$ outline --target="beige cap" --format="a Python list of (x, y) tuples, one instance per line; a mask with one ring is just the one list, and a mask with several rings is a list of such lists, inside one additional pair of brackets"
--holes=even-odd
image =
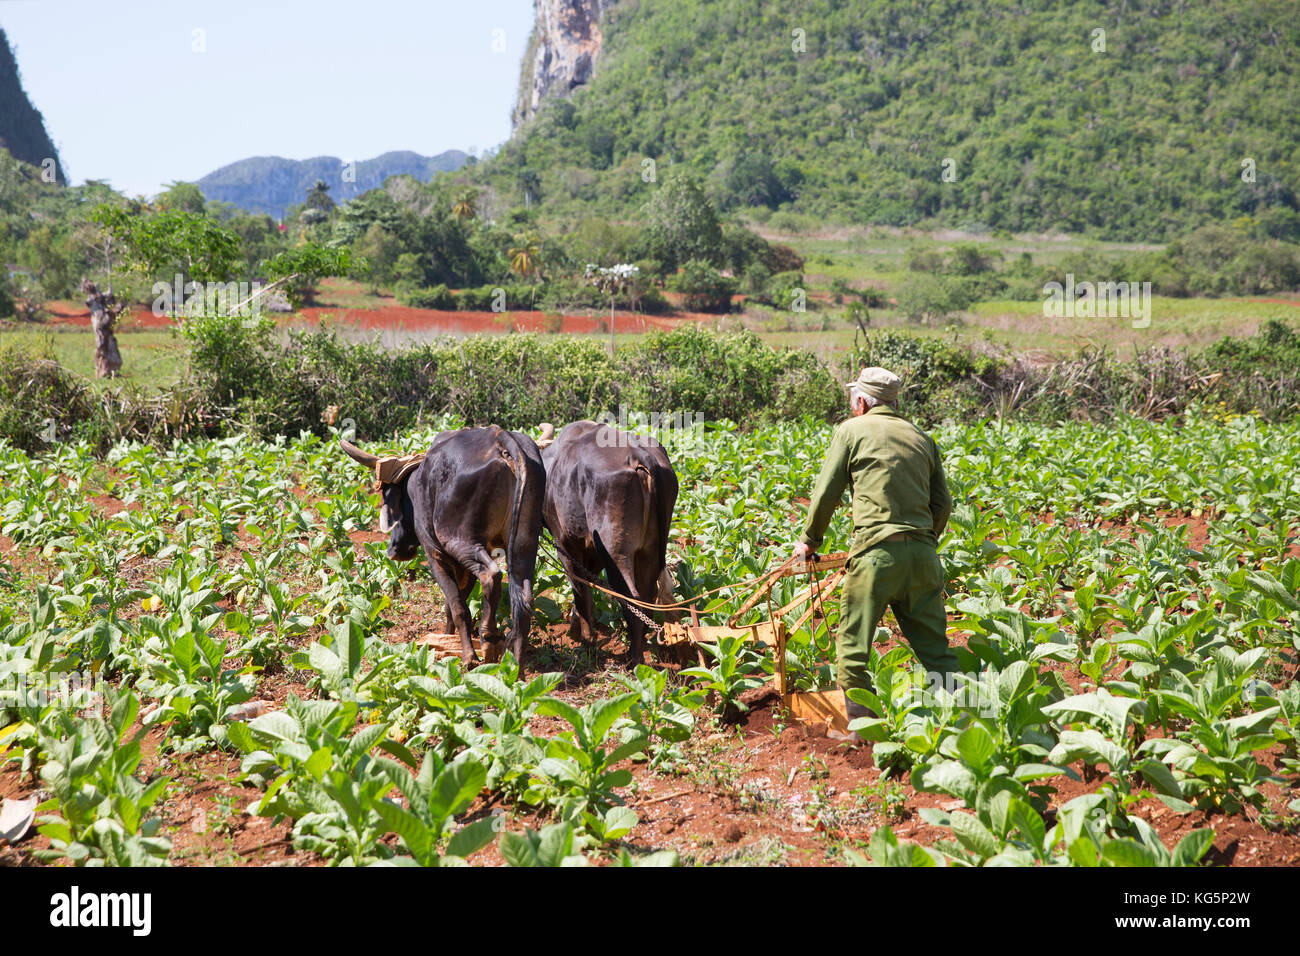
[(884, 402), (893, 402), (897, 400), (902, 384), (901, 379), (893, 373), (881, 367), (863, 368), (856, 381), (845, 383), (846, 387), (855, 387), (874, 398)]

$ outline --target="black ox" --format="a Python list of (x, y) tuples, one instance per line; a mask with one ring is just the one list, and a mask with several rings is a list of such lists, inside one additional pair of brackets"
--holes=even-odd
[(421, 462), (408, 464), (389, 476), (378, 474), (379, 458), (342, 441), (343, 451), (383, 478), (380, 529), (391, 534), (386, 554), (395, 561), (410, 560), (421, 546), (447, 603), (447, 618), (462, 643), (461, 661), (467, 666), (478, 661), (471, 638), (471, 617), (466, 599), (476, 580), (482, 587), (483, 604), (479, 635), (487, 661), (499, 659), (503, 637), (496, 629), (496, 609), (500, 596), (502, 558), (506, 566), (509, 584), (511, 622), (509, 648), (520, 661), (533, 615), (533, 588), (546, 482), (544, 466), (536, 443), (527, 435), (492, 426), (439, 433)]
[[(678, 479), (662, 446), (657, 441), (586, 420), (568, 424), (542, 452), (547, 474), (544, 517), (573, 588), (575, 600), (569, 635), (591, 643), (594, 625), (592, 590), (583, 580), (604, 570), (612, 590), (648, 602), (672, 598), (666, 571), (666, 553), (670, 523), (678, 491)], [(642, 660), (646, 625), (620, 600), (629, 632), (629, 656), (634, 663)]]

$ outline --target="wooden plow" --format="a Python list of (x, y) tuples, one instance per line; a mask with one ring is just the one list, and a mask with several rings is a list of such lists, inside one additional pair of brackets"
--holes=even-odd
[[(757, 587), (724, 626), (699, 625), (697, 608), (691, 605), (691, 624), (671, 622), (663, 624), (662, 640), (670, 647), (688, 647), (705, 643), (716, 644), (720, 638), (734, 636), (772, 647), (775, 661), (775, 683), (784, 707), (794, 719), (805, 725), (822, 724), (841, 733), (849, 732), (844, 692), (835, 686), (810, 691), (797, 691), (792, 688), (786, 672), (786, 647), (789, 633), (800, 629), (817, 613), (824, 615), (824, 603), (833, 595), (844, 576), (847, 553), (837, 553), (804, 562), (787, 562), (758, 579)], [(773, 586), (781, 579), (806, 574), (810, 582), (782, 607), (773, 608), (771, 598)], [(767, 604), (767, 620), (748, 624), (735, 624), (738, 619), (763, 601)], [(791, 628), (785, 624), (785, 616), (805, 604), (807, 608)], [(824, 581), (817, 576), (831, 572)]]

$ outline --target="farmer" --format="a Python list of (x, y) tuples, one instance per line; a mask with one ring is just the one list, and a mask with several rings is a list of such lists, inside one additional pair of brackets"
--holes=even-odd
[[(932, 438), (897, 412), (900, 378), (882, 367), (865, 368), (849, 386), (852, 416), (836, 428), (812, 497), (805, 530), (792, 555), (804, 561), (819, 549), (827, 527), (846, 487), (850, 490), (854, 531), (848, 552), (837, 641), (838, 666), (837, 683), (843, 689), (872, 688), (868, 665), (874, 632), (887, 607), (892, 608), (903, 634), (926, 670), (931, 685), (956, 670), (958, 659), (947, 643), (943, 569), (937, 553), (938, 537), (946, 527), (952, 508), (938, 448)], [(847, 701), (849, 719), (872, 715), (865, 706)]]

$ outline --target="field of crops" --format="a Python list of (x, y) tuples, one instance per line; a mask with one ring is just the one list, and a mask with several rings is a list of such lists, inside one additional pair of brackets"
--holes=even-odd
[[(1203, 415), (1181, 423), (1041, 426), (983, 423), (937, 429), (957, 507), (940, 549), (949, 575), (950, 634), (971, 677), (953, 694), (932, 690), (887, 616), (873, 662), (878, 717), (859, 725), (871, 744), (852, 748), (786, 720), (767, 687), (774, 663), (753, 645), (722, 641), (702, 667), (619, 665), (621, 617), (602, 608), (603, 647), (576, 646), (565, 636), (569, 589), (553, 560), (539, 571), (536, 625), (522, 671), (511, 659), (467, 672), (430, 633), (446, 631), (441, 600), (421, 560), (411, 569), (387, 560), (364, 470), (316, 437), (270, 445), (245, 439), (116, 448), (102, 461), (66, 444), (37, 460), (0, 447), (0, 797), (36, 800), (34, 833), (0, 852), (0, 864), (574, 864), (833, 863), (899, 865), (1244, 865), (1300, 863), (1297, 652), (1300, 648), (1300, 428)], [(721, 426), (664, 439), (683, 484), (673, 525), (679, 596), (747, 578), (789, 555), (830, 429), (808, 422), (743, 433)], [(831, 683), (835, 615), (793, 635), (786, 665), (803, 688)], [(703, 618), (720, 624), (746, 595), (722, 591)], [(838, 512), (826, 550), (843, 550), (850, 532), (847, 509)], [(403, 436), (402, 451), (427, 448), (432, 430)], [(791, 578), (773, 596), (783, 604), (804, 582)]]

